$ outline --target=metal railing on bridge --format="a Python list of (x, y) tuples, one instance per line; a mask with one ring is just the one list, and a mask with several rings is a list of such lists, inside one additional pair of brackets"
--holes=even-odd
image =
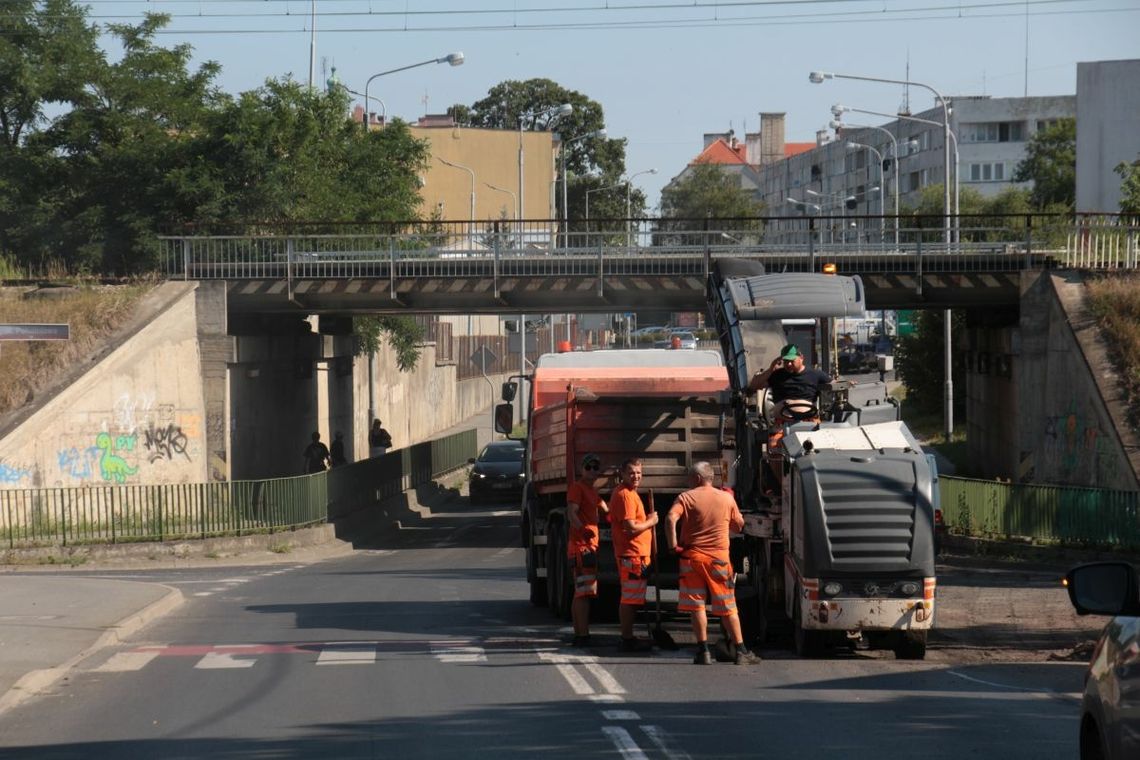
[(315, 525), (411, 489), (466, 464), (477, 448), (476, 431), (472, 429), (418, 444), (324, 472), (293, 477), (243, 481), (176, 484), (98, 486), (72, 488), (0, 489), (0, 549), (177, 540), (273, 532)]
[(863, 273), (972, 273), (1053, 267), (1137, 269), (1140, 265), (1140, 219), (1132, 215), (1020, 215), (954, 217), (949, 242), (943, 230), (943, 218), (906, 216), (774, 217), (743, 219), (641, 219), (574, 222), (564, 230), (553, 220), (465, 222), (396, 222), (347, 225), (291, 225), (243, 234), (192, 234), (160, 237), (166, 275), (189, 279), (336, 278), (400, 278), (486, 276), (704, 275), (713, 262), (724, 257), (760, 260), (774, 270), (815, 271), (822, 262), (836, 262), (842, 270)]
[(952, 532), (975, 537), (1022, 540), (1078, 546), (1090, 546), (1131, 550), (1140, 549), (1140, 492), (1029, 484), (1014, 484), (943, 476), (939, 478), (941, 506), (948, 529)]

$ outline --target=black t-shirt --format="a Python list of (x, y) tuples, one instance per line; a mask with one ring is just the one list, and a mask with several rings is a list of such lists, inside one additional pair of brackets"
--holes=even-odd
[(821, 385), (831, 383), (833, 378), (818, 369), (806, 368), (801, 373), (794, 373), (782, 368), (775, 371), (770, 377), (768, 383), (773, 401), (777, 402), (789, 399), (802, 399), (814, 402), (818, 400)]

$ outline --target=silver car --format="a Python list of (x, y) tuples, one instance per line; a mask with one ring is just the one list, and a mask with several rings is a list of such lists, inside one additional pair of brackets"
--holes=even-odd
[(1078, 614), (1113, 615), (1113, 619), (1108, 623), (1096, 644), (1086, 677), (1082, 702), (1079, 743), (1081, 760), (1134, 760), (1140, 757), (1140, 582), (1132, 565), (1122, 562), (1103, 562), (1078, 566), (1069, 571), (1064, 580), (1072, 603)]

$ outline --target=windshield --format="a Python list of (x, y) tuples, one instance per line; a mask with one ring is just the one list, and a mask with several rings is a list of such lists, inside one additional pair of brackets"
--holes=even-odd
[(510, 462), (521, 461), (523, 457), (523, 448), (520, 446), (497, 446), (485, 448), (479, 457), (479, 461), (484, 462)]

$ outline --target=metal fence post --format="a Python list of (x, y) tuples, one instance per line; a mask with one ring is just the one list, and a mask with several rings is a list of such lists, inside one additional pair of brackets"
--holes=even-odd
[(183, 250), (183, 254), (184, 280), (190, 280), (190, 267), (191, 245), (189, 239), (183, 238), (182, 244)]
[(710, 262), (711, 258), (710, 235), (710, 216), (706, 215), (703, 226), (704, 236), (703, 234), (704, 242), (703, 260), (704, 268), (704, 279), (707, 281), (711, 269)]
[(501, 225), (499, 220), (495, 220), (493, 224), (493, 291), (495, 299), (499, 299), (499, 275), (501, 251)]
[(808, 234), (809, 272), (815, 272), (816, 269), (815, 264), (816, 257), (815, 242), (815, 217), (807, 216), (808, 226)]
[(922, 297), (923, 287), (923, 272), (922, 243), (923, 237), (920, 230), (916, 236), (916, 294)]
[(1025, 233), (1025, 269), (1030, 269), (1032, 257), (1032, 231), (1033, 215), (1028, 213), (1025, 217), (1026, 228)]

